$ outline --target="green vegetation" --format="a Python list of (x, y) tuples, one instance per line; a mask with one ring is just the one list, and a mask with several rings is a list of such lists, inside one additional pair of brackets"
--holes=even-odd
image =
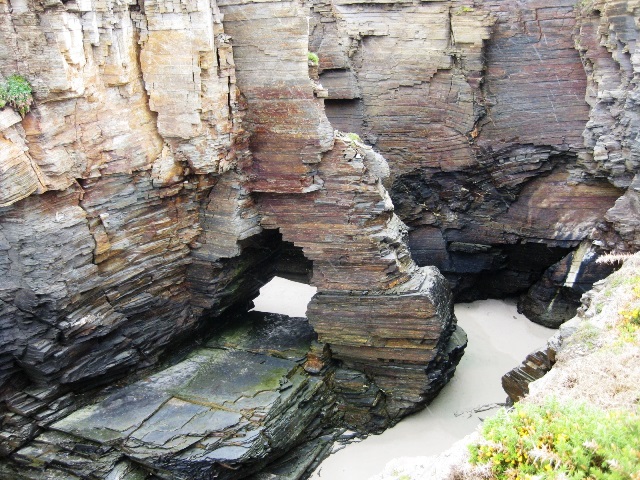
[(392, 473), (393, 476), (396, 477), (396, 480), (411, 480), (411, 479), (410, 475), (406, 474), (402, 474), (402, 473), (396, 470), (395, 469)]
[(7, 104), (15, 109), (23, 117), (30, 111), (30, 107), (33, 101), (31, 86), (25, 78), (19, 75), (13, 75), (8, 77), (5, 83), (0, 85), (0, 108), (4, 108)]
[(614, 275), (608, 283), (606, 288), (603, 294), (606, 298), (612, 297), (615, 292), (618, 288), (626, 286), (630, 286), (634, 287), (640, 286), (640, 275), (632, 275), (630, 276)]
[(314, 65), (318, 65), (319, 63), (319, 59), (318, 55), (312, 52), (308, 52), (308, 61), (312, 63)]
[(461, 15), (464, 13), (468, 13), (473, 12), (476, 10), (472, 7), (468, 6), (461, 6), (458, 10), (453, 13), (456, 15)]
[(362, 143), (362, 141), (360, 137), (357, 133), (349, 132), (345, 134), (350, 140), (356, 142), (356, 141)]
[(631, 277), (632, 291), (634, 298), (627, 306), (625, 309), (619, 311), (620, 319), (619, 323), (617, 325), (623, 342), (635, 342), (637, 339), (637, 334), (640, 330), (640, 277), (635, 276)]
[(483, 440), (470, 446), (471, 462), (477, 465), (489, 465), (494, 477), (500, 480), (570, 479), (617, 480), (640, 480), (640, 414), (626, 411), (607, 411), (581, 403), (561, 403), (555, 400), (548, 400), (544, 405), (518, 404), (510, 411), (503, 410), (485, 422), (482, 430)]
[(583, 321), (577, 328), (575, 332), (571, 337), (571, 342), (577, 342), (583, 344), (590, 349), (594, 349), (597, 345), (597, 341), (600, 334), (600, 330), (596, 327), (589, 321)]

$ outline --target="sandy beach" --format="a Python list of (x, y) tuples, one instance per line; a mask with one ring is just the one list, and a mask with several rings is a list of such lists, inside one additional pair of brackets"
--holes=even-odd
[(352, 443), (329, 457), (322, 463), (311, 478), (315, 480), (364, 480), (381, 472), (387, 462), (397, 457), (434, 455), (445, 450), (456, 441), (471, 433), (490, 412), (455, 415), (485, 404), (505, 401), (506, 395), (500, 386), (501, 375), (521, 362), (529, 352), (544, 344), (554, 331), (533, 323), (517, 313), (515, 302), (498, 300), (485, 300), (466, 304), (457, 304), (455, 310), (459, 323), (469, 335), (469, 345), (453, 379), (426, 409), (401, 421), (398, 425), (380, 435), (373, 435), (358, 443)]
[(254, 310), (266, 312), (283, 314), (293, 317), (306, 317), (306, 311), (307, 305), (317, 290), (317, 288), (304, 284), (292, 281), (279, 277), (275, 277), (260, 289), (260, 295), (254, 301)]
[[(373, 435), (360, 442), (351, 444), (327, 458), (319, 467), (311, 478), (315, 480), (365, 480), (381, 472), (387, 462), (397, 457), (434, 455), (444, 451), (452, 444), (473, 431), (490, 411), (471, 414), (466, 412), (483, 405), (504, 402), (507, 397), (501, 386), (501, 376), (522, 361), (528, 353), (544, 344), (554, 331), (533, 323), (517, 312), (515, 302), (507, 300), (484, 300), (455, 306), (455, 312), (459, 323), (468, 334), (469, 344), (453, 379), (426, 409), (401, 421), (398, 425), (380, 435)], [(317, 289), (310, 286), (276, 277), (261, 289), (261, 295), (254, 301), (256, 310), (278, 313), (304, 318), (307, 304)]]

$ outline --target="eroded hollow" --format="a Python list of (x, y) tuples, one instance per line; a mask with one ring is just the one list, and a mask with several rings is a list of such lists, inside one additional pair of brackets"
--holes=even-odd
[(344, 132), (352, 132), (363, 136), (363, 125), (364, 105), (361, 99), (326, 99), (324, 103), (326, 115), (334, 129), (337, 129)]

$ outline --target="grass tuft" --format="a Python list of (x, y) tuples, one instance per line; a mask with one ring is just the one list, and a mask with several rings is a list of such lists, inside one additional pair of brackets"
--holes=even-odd
[(318, 65), (319, 63), (319, 58), (317, 54), (312, 52), (308, 52), (308, 61), (312, 63), (314, 65)]
[(19, 75), (10, 75), (4, 84), (0, 84), (0, 108), (4, 108), (7, 104), (17, 110), (23, 118), (30, 110), (31, 105), (33, 101), (32, 93), (32, 89), (28, 81), (23, 77)]

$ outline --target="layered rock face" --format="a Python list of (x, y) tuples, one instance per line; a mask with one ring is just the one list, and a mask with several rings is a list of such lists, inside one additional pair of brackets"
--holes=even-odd
[(262, 468), (276, 456), (314, 436), (332, 416), (333, 397), (322, 377), (308, 375), (300, 364), (316, 335), (305, 319), (253, 312), (238, 326), (233, 326), (191, 353), (187, 358), (164, 370), (109, 394), (103, 400), (79, 410), (51, 425), (51, 431), (41, 434), (28, 446), (17, 451), (12, 457), (19, 467), (0, 464), (0, 476), (40, 479), (45, 471), (48, 478), (147, 478), (152, 470), (155, 478), (179, 479), (240, 478)]
[[(320, 56), (320, 81), (329, 91), (327, 113), (334, 124), (361, 134), (389, 160), (394, 181), (391, 193), (399, 216), (411, 227), (410, 244), (414, 258), (420, 265), (436, 265), (451, 281), (461, 299), (526, 292), (551, 266), (544, 279), (555, 279), (536, 286), (521, 306), (529, 316), (543, 323), (554, 323), (571, 317), (578, 297), (594, 280), (608, 273), (594, 269), (592, 259), (600, 247), (613, 248), (600, 242), (601, 232), (617, 232), (628, 239), (616, 248), (634, 249), (633, 188), (627, 189), (636, 169), (632, 135), (616, 144), (623, 131), (634, 130), (632, 65), (628, 52), (634, 52), (637, 29), (629, 2), (588, 2), (576, 9), (573, 1), (535, 2), (376, 2), (335, 0), (328, 2), (313, 2), (312, 47)], [(579, 268), (578, 278), (561, 275), (562, 265), (576, 260), (565, 256), (584, 240), (597, 242)], [(613, 89), (620, 98), (619, 109), (599, 98), (612, 96)], [(604, 144), (609, 140), (616, 150), (606, 166)]]
[[(279, 2), (269, 5), (230, 1), (221, 4), (227, 30), (234, 39), (234, 54), (237, 64), (238, 85), (246, 98), (254, 164), (251, 169), (249, 186), (257, 200), (263, 228), (279, 230), (285, 240), (303, 249), (305, 257), (313, 261), (312, 284), (320, 289), (309, 310), (309, 317), (322, 342), (328, 343), (335, 358), (365, 374), (348, 404), (356, 404), (356, 409), (345, 406), (350, 424), (378, 428), (413, 410), (435, 394), (452, 373), (465, 342), (459, 335), (455, 346), (447, 345), (456, 325), (444, 280), (434, 269), (420, 271), (411, 259), (404, 241), (404, 226), (393, 213), (393, 206), (381, 181), (388, 176), (388, 166), (381, 156), (342, 135), (335, 137), (325, 115), (317, 116), (326, 92), (319, 84), (310, 82), (307, 61), (307, 43), (296, 42), (296, 36), (308, 36), (307, 11), (296, 2)], [(369, 324), (349, 321), (363, 315), (369, 316)], [(412, 312), (403, 317), (397, 314), (410, 303)], [(402, 381), (403, 372), (411, 377), (411, 381)], [(272, 81), (274, 72), (279, 81), (274, 85)]]
[[(0, 264), (2, 273), (0, 316), (0, 389), (3, 398), (2, 451), (6, 456), (47, 425), (74, 408), (73, 391), (107, 383), (137, 369), (155, 365), (160, 353), (201, 326), (208, 311), (215, 315), (254, 296), (260, 283), (248, 272), (266, 259), (264, 250), (239, 257), (238, 242), (260, 231), (241, 173), (224, 172), (248, 162), (247, 138), (242, 127), (230, 45), (223, 33), (220, 13), (208, 2), (179, 6), (165, 3), (75, 2), (2, 2), (1, 75), (19, 72), (32, 81), (37, 106), (23, 121), (8, 109), (2, 111)], [(223, 231), (228, 235), (203, 235), (203, 224), (210, 232)]]
[[(55, 464), (87, 447), (56, 475), (136, 477), (156, 468), (166, 477), (223, 475), (201, 459), (241, 466), (236, 476), (249, 475), (321, 428), (307, 421), (325, 406), (337, 407), (330, 419), (358, 428), (381, 429), (430, 400), (451, 376), (466, 340), (455, 326), (448, 286), (438, 266), (463, 298), (530, 291), (521, 307), (540, 321), (552, 323), (568, 315), (578, 292), (601, 274), (593, 260), (602, 250), (637, 248), (637, 4), (631, 1), (598, 0), (574, 6), (573, 1), (401, 2), (338, 0), (321, 2), (226, 0), (217, 2), (156, 0), (117, 1), (0, 0), (0, 78), (19, 72), (34, 86), (35, 108), (23, 119), (8, 107), (0, 111), (0, 454), (17, 462)], [(140, 370), (157, 367), (162, 355), (220, 325), (231, 308), (246, 309), (260, 285), (281, 268), (303, 277), (309, 261), (318, 293), (309, 308), (309, 320), (321, 342), (311, 349), (309, 370), (324, 376), (311, 381), (295, 361), (279, 366), (278, 386), (269, 389), (288, 408), (279, 410), (270, 403), (253, 405), (249, 423), (224, 421), (216, 431), (200, 428), (220, 405), (238, 414), (237, 398), (184, 397), (142, 379), (96, 405), (94, 390)], [(91, 433), (103, 427), (101, 413), (83, 431), (76, 421), (138, 395), (162, 399), (106, 440)], [(190, 364), (197, 379), (254, 352), (236, 345), (207, 345)], [(148, 433), (174, 413), (191, 425), (175, 443)], [(243, 432), (250, 436), (241, 453), (235, 444), (208, 440), (192, 456), (180, 457), (178, 450), (211, 437), (238, 438)], [(287, 267), (279, 257), (279, 236), (307, 258)], [(193, 380), (165, 371), (148, 378), (187, 390)], [(275, 425), (279, 440), (266, 449), (256, 433)], [(376, 151), (347, 135), (334, 133), (334, 127), (360, 133)], [(305, 407), (305, 421), (299, 424), (282, 412)], [(281, 435), (280, 415), (296, 429), (296, 436)], [(318, 51), (320, 66), (307, 63), (307, 50)], [(104, 453), (107, 461), (91, 470), (90, 460)], [(224, 458), (212, 452), (229, 447)]]
[(434, 267), (417, 268), (403, 241), (404, 226), (396, 216), (381, 179), (386, 176), (387, 164), (381, 156), (342, 135), (338, 135), (334, 149), (324, 158), (317, 171), (325, 183), (322, 190), (306, 196), (258, 194), (259, 209), (266, 214), (261, 224), (266, 228), (279, 227), (285, 239), (302, 247), (306, 256), (314, 261), (312, 283), (320, 289), (309, 306), (308, 315), (321, 340), (330, 345), (334, 358), (341, 360), (347, 368), (366, 372), (376, 386), (373, 392), (369, 387), (370, 381), (363, 376), (359, 384), (350, 378), (348, 388), (366, 394), (361, 406), (347, 415), (355, 426), (364, 421), (381, 424), (379, 417), (396, 418), (411, 411), (435, 394), (452, 374), (466, 342), (462, 334), (451, 337), (455, 329), (451, 297), (446, 281)]
[(592, 175), (605, 177), (617, 187), (626, 189), (625, 193), (605, 215), (611, 227), (600, 235), (597, 242), (609, 246), (622, 244), (629, 250), (638, 250), (638, 193), (639, 145), (637, 135), (639, 124), (638, 70), (640, 62), (637, 39), (640, 30), (638, 4), (632, 1), (609, 1), (587, 2), (580, 5), (576, 35), (576, 46), (580, 52), (587, 73), (588, 85), (586, 98), (591, 108), (591, 115), (584, 132), (585, 144), (589, 149), (583, 158), (586, 170)]
[[(307, 7), (297, 2), (101, 2), (2, 2), (0, 72), (5, 77), (18, 71), (34, 85), (35, 107), (23, 120), (8, 108), (0, 112), (3, 146), (0, 156), (1, 339), (0, 370), (2, 455), (17, 463), (46, 465), (52, 476), (136, 476), (153, 469), (168, 478), (246, 475), (270, 462), (307, 437), (322, 432), (310, 419), (338, 400), (336, 420), (359, 428), (380, 429), (432, 398), (452, 374), (466, 339), (456, 329), (446, 282), (435, 269), (415, 266), (404, 243), (406, 228), (396, 216), (381, 179), (389, 175), (385, 160), (373, 151), (335, 135), (322, 109), (326, 90), (309, 78)], [(218, 410), (233, 410), (253, 418), (231, 398), (184, 397), (175, 393), (203, 376), (212, 384), (226, 379), (208, 374), (245, 357), (238, 346), (229, 354), (203, 349), (192, 359), (112, 393), (101, 403), (94, 403), (92, 388), (110, 384), (135, 371), (157, 367), (162, 354), (220, 322), (228, 308), (244, 308), (277, 266), (278, 239), (262, 229), (277, 230), (313, 263), (313, 282), (320, 289), (309, 319), (324, 343), (315, 347), (313, 371), (325, 372), (327, 380), (308, 380), (295, 362), (282, 367), (272, 403), (251, 406), (263, 421), (219, 420)], [(180, 439), (153, 436), (152, 430), (171, 431), (168, 421), (184, 420)], [(285, 412), (309, 407), (307, 417), (296, 419)], [(178, 454), (195, 442), (202, 442), (190, 458)], [(329, 371), (329, 350), (342, 368)], [(346, 320), (363, 315), (369, 319), (368, 325)], [(94, 455), (104, 455), (104, 463), (91, 464)], [(240, 453), (238, 437), (249, 436)], [(297, 385), (293, 390), (280, 381), (285, 378)], [(231, 438), (229, 445), (207, 439)], [(257, 435), (270, 425), (278, 431)], [(233, 449), (214, 458), (216, 449)], [(219, 471), (212, 464), (232, 465)], [(340, 393), (336, 401), (327, 389)], [(114, 435), (101, 437), (107, 427)]]

